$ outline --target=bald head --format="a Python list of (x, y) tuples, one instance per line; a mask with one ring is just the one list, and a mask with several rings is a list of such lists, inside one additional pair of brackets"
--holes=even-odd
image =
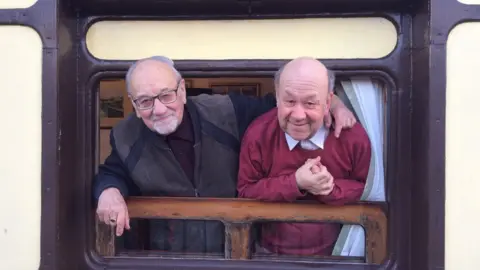
[(309, 57), (299, 57), (289, 62), (285, 65), (284, 69), (285, 77), (291, 73), (295, 75), (298, 74), (311, 76), (316, 74), (319, 75), (326, 75), (327, 70), (325, 66), (319, 61), (313, 58)]
[(313, 76), (322, 79), (326, 78), (329, 92), (332, 92), (334, 87), (335, 81), (335, 76), (334, 72), (328, 69), (319, 61), (314, 58), (310, 57), (299, 57), (289, 62), (285, 65), (280, 68), (275, 74), (274, 79), (275, 86), (278, 87), (283, 74), (285, 76), (284, 72), (287, 72), (287, 76), (298, 76), (296, 75), (305, 76)]

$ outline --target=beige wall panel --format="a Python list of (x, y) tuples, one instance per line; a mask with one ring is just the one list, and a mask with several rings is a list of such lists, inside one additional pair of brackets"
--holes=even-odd
[(28, 8), (33, 5), (38, 1), (36, 0), (0, 0), (0, 9), (11, 9), (24, 8)]
[(480, 217), (480, 197), (477, 193), (480, 189), (480, 180), (478, 170), (480, 159), (480, 114), (479, 110), (480, 94), (480, 89), (476, 81), (480, 76), (480, 23), (464, 23), (455, 27), (449, 34), (447, 45), (446, 139), (446, 214), (445, 257), (447, 270), (467, 270), (480, 269), (480, 262), (478, 258), (480, 254), (480, 235), (479, 231)]
[(304, 55), (325, 59), (338, 58), (380, 58), (386, 56), (395, 48), (397, 41), (397, 33), (393, 23), (383, 18), (312, 18), (310, 19), (240, 20), (198, 21), (103, 21), (93, 24), (87, 33), (86, 42), (89, 52), (95, 57), (102, 59), (114, 59), (131, 60), (156, 55), (164, 55), (174, 59), (199, 59), (203, 60), (240, 59), (289, 59)]
[(2, 62), (0, 66), (0, 114), (3, 115), (0, 139), (0, 148), (2, 152), (0, 163), (0, 180), (1, 184), (0, 195), (2, 203), (0, 207), (0, 269), (31, 270), (38, 269), (40, 260), (41, 179), (41, 102), (42, 87), (41, 83), (42, 67), (42, 43), (40, 37), (35, 30), (22, 26), (0, 26), (0, 58)]

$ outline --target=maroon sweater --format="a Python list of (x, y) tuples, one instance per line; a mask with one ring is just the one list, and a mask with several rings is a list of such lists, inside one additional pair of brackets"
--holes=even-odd
[[(267, 201), (284, 201), (291, 202), (299, 200), (308, 200), (317, 201), (322, 204), (341, 205), (355, 202), (359, 200), (363, 192), (369, 168), (371, 154), (370, 141), (364, 129), (360, 124), (356, 124), (350, 129), (344, 129), (338, 139), (330, 131), (324, 142), (324, 149), (312, 150), (303, 150), (298, 143), (290, 152), (287, 144), (284, 131), (279, 126), (277, 116), (277, 109), (275, 108), (255, 120), (248, 128), (243, 138), (241, 149), (238, 182), (239, 197), (257, 199)], [(267, 223), (262, 226), (262, 233), (261, 245), (270, 251), (280, 254), (305, 255), (330, 255), (341, 228), (341, 224), (327, 223)], [(296, 184), (295, 173), (298, 168), (303, 165), (308, 158), (313, 158), (321, 156), (321, 162), (328, 170), (333, 177), (335, 185), (331, 194), (324, 196), (301, 192)]]

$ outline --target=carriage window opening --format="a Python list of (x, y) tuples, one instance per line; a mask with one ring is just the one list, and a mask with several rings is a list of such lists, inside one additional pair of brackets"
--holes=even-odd
[[(115, 237), (112, 229), (97, 220), (96, 231), (96, 250), (103, 256), (124, 256), (147, 257), (154, 256), (183, 258), (216, 259), (227, 258), (231, 259), (246, 258), (254, 260), (317, 261), (339, 261), (370, 262), (381, 259), (370, 254), (386, 254), (386, 220), (376, 220), (376, 225), (385, 227), (376, 232), (370, 228), (371, 224), (362, 224), (365, 228), (360, 227), (362, 208), (341, 209), (336, 220), (305, 220), (305, 216), (315, 216), (309, 207), (299, 203), (291, 203), (301, 208), (286, 209), (285, 211), (304, 211), (295, 216), (285, 216), (281, 208), (269, 212), (267, 216), (251, 217), (249, 211), (240, 214), (223, 212), (231, 200), (233, 208), (236, 200), (232, 198), (222, 198), (218, 203), (223, 203), (224, 207), (219, 207), (206, 201), (197, 204), (193, 201), (184, 202), (186, 207), (205, 205), (205, 210), (177, 208), (182, 202), (165, 198), (157, 205), (165, 205), (157, 212), (164, 217), (147, 217), (139, 215), (154, 209), (134, 201), (131, 229), (119, 237)], [(348, 78), (337, 78), (335, 93), (354, 114), (365, 130), (370, 140), (372, 153), (366, 182), (361, 201), (380, 203), (385, 202), (385, 184), (387, 132), (387, 90), (384, 82), (366, 77), (352, 77)], [(110, 141), (110, 130), (123, 119), (135, 111), (126, 93), (125, 83), (124, 79), (108, 79), (100, 82), (98, 108), (99, 116), (98, 164), (102, 164), (111, 152)], [(184, 78), (188, 97), (203, 94), (220, 94), (235, 93), (241, 95), (261, 97), (274, 91), (273, 78), (244, 78)], [(330, 232), (330, 237), (313, 241), (331, 242), (328, 254), (318, 255), (315, 249), (321, 249), (321, 244), (313, 243), (310, 235), (303, 235), (304, 239), (291, 239), (295, 228), (302, 228), (315, 234), (316, 229)], [(196, 243), (193, 239), (208, 238), (211, 233), (216, 235), (210, 243)], [(245, 214), (245, 220), (233, 220), (241, 214)], [(229, 217), (222, 223), (222, 213)], [(296, 247), (288, 247), (293, 242), (298, 242)], [(377, 215), (378, 213), (373, 210), (366, 214)], [(288, 225), (293, 230), (281, 230)], [(310, 253), (299, 251), (308, 249), (310, 244)], [(274, 207), (270, 203), (264, 207)], [(378, 252), (378, 247), (385, 249)], [(198, 211), (205, 215), (200, 217)], [(238, 224), (249, 224), (246, 227)]]

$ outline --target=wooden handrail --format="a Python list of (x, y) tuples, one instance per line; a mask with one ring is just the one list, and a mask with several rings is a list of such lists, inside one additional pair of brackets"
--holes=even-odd
[[(127, 202), (130, 218), (164, 219), (203, 220), (219, 220), (225, 222), (226, 236), (225, 257), (231, 259), (251, 259), (250, 244), (251, 240), (250, 231), (253, 222), (262, 221), (318, 222), (329, 222), (347, 224), (358, 224), (364, 227), (366, 243), (366, 262), (380, 264), (386, 256), (387, 219), (381, 205), (371, 204), (360, 204), (340, 206), (331, 206), (308, 202), (304, 203), (263, 202), (255, 200), (243, 199), (200, 198), (130, 197)], [(97, 247), (103, 255), (114, 255), (113, 240), (104, 242), (108, 236), (97, 236)], [(109, 232), (110, 237), (114, 237), (112, 232)], [(103, 243), (99, 246), (99, 239)]]

